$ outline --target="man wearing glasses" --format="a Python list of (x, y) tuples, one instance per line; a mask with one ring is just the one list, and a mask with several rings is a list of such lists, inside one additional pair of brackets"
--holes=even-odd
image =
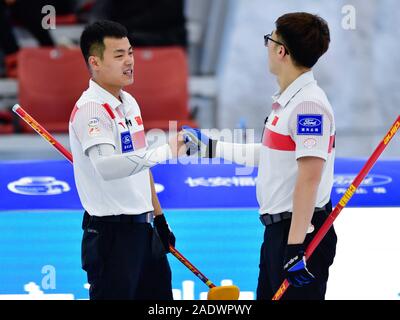
[(257, 300), (272, 299), (285, 277), (291, 285), (282, 299), (316, 299), (321, 300), (325, 298), (328, 270), (334, 259), (337, 239), (333, 225), (308, 261), (305, 261), (305, 250), (332, 210), (330, 195), (333, 184), (335, 126), (332, 108), (323, 90), (318, 86), (313, 74), (312, 68), (329, 47), (330, 37), (328, 25), (321, 17), (306, 13), (290, 13), (277, 18), (276, 28), (271, 34), (263, 36), (268, 52), (270, 72), (276, 76), (280, 91), (273, 96), (272, 110), (265, 123), (262, 144), (236, 144), (212, 140), (196, 129), (184, 128), (188, 148), (191, 152), (199, 150), (201, 157), (221, 157), (234, 162), (237, 155), (246, 154), (247, 159), (239, 164), (259, 166), (256, 190), (259, 204), (260, 220), (265, 227), (264, 240), (261, 247), (257, 293)]

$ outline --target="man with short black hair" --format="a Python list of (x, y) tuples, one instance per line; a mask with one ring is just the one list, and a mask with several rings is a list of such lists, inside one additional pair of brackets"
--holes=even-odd
[[(152, 149), (148, 148), (139, 106), (134, 98), (121, 88), (133, 83), (133, 50), (125, 27), (112, 21), (99, 21), (87, 26), (81, 36), (80, 43), (82, 52), (91, 74), (88, 88), (77, 102), (71, 114), (69, 130), (71, 147), (74, 160), (74, 176), (81, 203), (86, 211), (82, 224), (84, 231), (82, 242), (82, 266), (88, 276), (90, 299), (145, 299), (172, 300), (171, 271), (166, 255), (169, 250), (169, 244), (174, 245), (175, 239), (167, 224), (157, 197), (150, 168), (159, 163), (178, 155), (179, 146), (183, 144), (182, 138), (172, 136), (168, 143)], [(150, 225), (154, 218), (154, 228)]]
[(330, 40), (328, 25), (321, 17), (307, 13), (300, 12), (285, 14), (277, 19), (275, 31), (263, 37), (268, 51), (270, 72), (276, 76), (280, 90), (273, 98), (272, 111), (266, 120), (262, 140), (260, 144), (236, 144), (212, 140), (196, 129), (184, 128), (188, 150), (198, 150), (203, 157), (219, 157), (242, 164), (259, 167), (256, 187), (261, 221), (265, 227), (264, 240), (261, 248), (257, 294), (257, 300), (272, 299), (285, 277), (291, 285), (282, 299), (324, 299), (328, 277), (328, 270), (335, 256), (337, 237), (332, 226), (309, 260), (305, 262), (305, 249), (329, 215), (332, 209), (330, 195), (333, 183), (333, 176), (335, 145), (335, 122), (332, 108), (323, 90), (318, 86), (311, 69), (328, 48)]

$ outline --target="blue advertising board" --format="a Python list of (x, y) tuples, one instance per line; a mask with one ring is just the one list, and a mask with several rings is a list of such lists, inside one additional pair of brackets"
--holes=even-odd
[[(165, 208), (175, 209), (182, 208), (258, 208), (255, 189), (257, 170), (253, 169), (246, 170), (242, 167), (232, 164), (161, 164), (152, 169), (161, 204)], [(15, 162), (0, 162), (0, 210), (82, 209), (75, 186), (72, 167), (67, 161), (15, 161)], [(380, 160), (374, 167), (364, 180), (349, 203), (348, 207), (387, 207), (400, 206), (400, 161), (394, 160)], [(332, 191), (332, 200), (335, 205), (344, 193), (365, 163), (364, 159), (339, 159), (335, 163), (335, 179)]]

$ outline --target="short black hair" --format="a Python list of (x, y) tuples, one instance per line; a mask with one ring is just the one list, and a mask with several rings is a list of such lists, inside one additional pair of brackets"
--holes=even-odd
[(309, 68), (313, 67), (320, 57), (328, 50), (330, 41), (330, 34), (328, 25), (326, 21), (317, 15), (303, 12), (296, 12), (283, 15), (276, 20), (276, 33), (280, 40), (284, 43), (288, 50), (293, 62), (297, 65)]
[(86, 26), (80, 38), (80, 47), (86, 63), (88, 66), (88, 58), (92, 55), (96, 55), (103, 59), (103, 54), (105, 49), (104, 40), (105, 37), (108, 37), (120, 39), (128, 36), (128, 31), (124, 26), (119, 23), (113, 21), (107, 20), (100, 20), (102, 21), (97, 21)]

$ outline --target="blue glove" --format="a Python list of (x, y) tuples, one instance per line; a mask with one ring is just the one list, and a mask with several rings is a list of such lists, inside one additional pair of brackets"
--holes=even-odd
[(301, 287), (310, 283), (316, 278), (308, 271), (304, 255), (305, 252), (303, 244), (295, 244), (293, 245), (287, 245), (286, 250), (285, 256), (284, 271), (284, 276), (292, 286), (296, 287)]
[(184, 134), (184, 139), (187, 149), (187, 155), (199, 154), (200, 157), (207, 158), (215, 158), (215, 149), (217, 141), (210, 138), (206, 135), (202, 133), (199, 129), (192, 128), (188, 126), (182, 126), (182, 130)]

